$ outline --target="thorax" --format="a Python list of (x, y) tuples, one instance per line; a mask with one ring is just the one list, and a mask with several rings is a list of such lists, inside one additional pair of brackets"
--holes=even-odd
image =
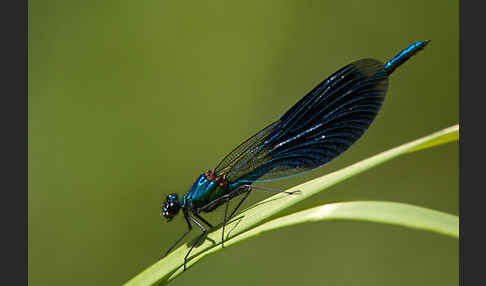
[(231, 184), (224, 176), (216, 177), (212, 171), (207, 171), (199, 176), (193, 184), (189, 191), (185, 193), (181, 200), (182, 207), (191, 208), (189, 209), (201, 207), (214, 200), (230, 192), (234, 188), (234, 184)]

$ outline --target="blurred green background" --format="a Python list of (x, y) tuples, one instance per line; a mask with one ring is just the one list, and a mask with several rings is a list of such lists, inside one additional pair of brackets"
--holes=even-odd
[[(263, 185), (283, 189), (328, 173), (390, 148), (458, 123), (458, 1), (190, 1), (29, 1), (29, 119), (28, 271), (30, 285), (120, 285), (155, 262), (186, 228), (182, 216), (167, 224), (160, 216), (160, 205), (168, 192), (186, 192), (200, 173), (214, 167), (236, 145), (276, 119), (310, 89), (337, 69), (359, 58), (370, 57), (385, 61), (414, 41), (429, 39), (433, 42), (393, 74), (384, 105), (376, 120), (358, 143), (328, 165), (304, 175)], [(458, 285), (458, 240), (422, 231), (369, 223), (341, 222), (323, 222), (294, 227), (266, 234), (207, 257), (174, 281), (174, 285), (356, 285)], [(410, 203), (458, 215), (458, 143), (453, 143), (399, 158), (338, 185), (297, 207), (327, 200), (384, 200)], [(268, 194), (254, 194), (249, 203), (264, 199)]]

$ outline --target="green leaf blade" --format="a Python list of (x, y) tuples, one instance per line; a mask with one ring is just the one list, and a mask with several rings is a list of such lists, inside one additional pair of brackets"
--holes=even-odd
[(396, 225), (430, 231), (456, 238), (459, 236), (459, 221), (457, 216), (430, 209), (403, 203), (391, 202), (369, 201), (357, 201), (353, 202), (344, 202), (332, 203), (302, 211), (273, 220), (244, 233), (234, 241), (246, 239), (254, 234), (258, 234), (283, 227), (290, 226), (307, 222), (312, 222), (328, 220), (345, 220), (362, 221)]
[[(225, 241), (225, 247), (244, 240), (237, 238), (245, 232), (250, 232), (270, 219), (275, 218), (284, 210), (338, 183), (399, 156), (416, 151), (458, 140), (459, 134), (459, 125), (455, 125), (376, 155), (345, 168), (294, 187), (287, 191), (301, 190), (301, 194), (293, 195), (277, 194), (247, 209), (237, 216), (226, 228), (225, 234), (229, 234)], [(184, 244), (165, 258), (157, 262), (129, 281), (124, 285), (154, 285), (163, 284), (172, 280), (181, 273), (185, 255), (190, 248), (190, 244)], [(204, 242), (196, 247), (191, 253), (191, 259), (188, 263), (188, 268), (206, 255), (222, 249), (220, 245), (221, 237), (221, 229), (217, 229), (209, 234)], [(451, 236), (457, 236), (455, 230), (450, 227), (452, 218), (444, 219), (442, 229), (437, 232), (437, 226), (432, 227), (426, 223), (420, 226), (418, 218), (409, 217), (415, 224), (408, 225), (404, 222), (397, 224), (417, 228), (433, 231)], [(357, 220), (378, 220), (372, 213), (361, 213), (355, 209), (355, 216), (351, 217), (352, 212), (348, 209), (348, 219)], [(389, 223), (397, 223), (398, 217), (393, 220), (393, 216), (389, 216)], [(386, 223), (386, 217), (382, 219), (382, 223)]]
[[(225, 246), (229, 246), (270, 231), (305, 223), (313, 222), (337, 220), (359, 221), (401, 226), (411, 228), (433, 232), (455, 238), (459, 238), (459, 217), (435, 210), (403, 203), (374, 201), (355, 201), (353, 202), (340, 202), (327, 204), (302, 211), (272, 220), (248, 231), (243, 233), (229, 241), (225, 242)], [(219, 249), (215, 248), (207, 252), (206, 255), (216, 252)], [(198, 257), (197, 260), (201, 259), (203, 257)]]

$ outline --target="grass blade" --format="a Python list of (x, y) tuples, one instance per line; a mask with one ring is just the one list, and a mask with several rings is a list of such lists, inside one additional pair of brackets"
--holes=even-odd
[[(245, 232), (250, 231), (265, 222), (277, 217), (277, 215), (287, 208), (316, 194), (340, 182), (401, 155), (458, 140), (459, 136), (459, 125), (455, 125), (376, 155), (330, 174), (320, 177), (289, 189), (289, 191), (300, 190), (301, 194), (292, 196), (280, 194), (271, 197), (249, 208), (237, 216), (226, 228), (227, 237), (225, 242), (228, 246), (242, 240), (237, 240)], [(181, 246), (166, 257), (157, 262), (126, 283), (125, 285), (163, 285), (177, 277), (182, 271), (184, 257), (192, 242)], [(210, 233), (205, 241), (194, 249), (191, 255), (191, 260), (187, 263), (189, 268), (207, 254), (220, 250), (221, 228)], [(429, 228), (422, 229), (434, 230)], [(452, 235), (449, 232), (445, 234)]]
[(362, 221), (396, 225), (434, 232), (455, 238), (459, 238), (459, 219), (457, 216), (434, 210), (403, 203), (374, 201), (355, 201), (351, 202), (343, 202), (331, 203), (305, 210), (272, 220), (248, 231), (236, 237), (228, 242), (228, 246), (269, 231), (302, 223), (313, 222), (328, 220), (345, 220)]

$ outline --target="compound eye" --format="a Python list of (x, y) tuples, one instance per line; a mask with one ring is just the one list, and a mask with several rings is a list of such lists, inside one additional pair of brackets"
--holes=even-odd
[(177, 195), (175, 194), (169, 194), (167, 197), (166, 201), (169, 202), (173, 202), (177, 201)]

